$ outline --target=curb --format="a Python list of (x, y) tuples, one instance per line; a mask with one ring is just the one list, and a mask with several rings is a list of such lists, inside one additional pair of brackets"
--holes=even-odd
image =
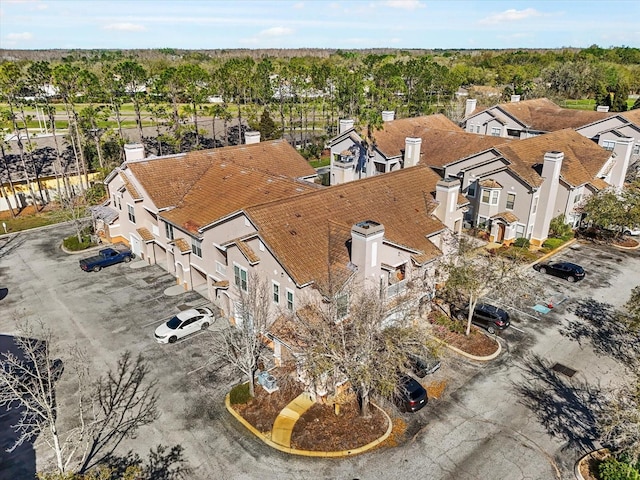
[(591, 452), (590, 452), (578, 459), (574, 465), (574, 474), (577, 480), (585, 480), (581, 473), (580, 472), (580, 466), (583, 461), (594, 454), (595, 453), (606, 451), (608, 452), (610, 450), (606, 448), (600, 448), (602, 449), (595, 450)]
[(578, 242), (578, 239), (574, 238), (568, 241), (557, 248), (549, 252), (541, 257), (535, 261), (531, 263), (526, 266), (528, 268), (532, 268), (536, 264), (542, 262), (563, 250), (574, 244)]
[(82, 250), (78, 251), (71, 251), (65, 248), (63, 242), (61, 242), (61, 250), (65, 253), (71, 255), (76, 255), (88, 253), (95, 251), (97, 251), (109, 247), (110, 243), (106, 243), (104, 242), (99, 245)]
[(436, 341), (442, 344), (451, 350), (467, 358), (477, 361), (489, 361), (494, 359), (498, 357), (502, 351), (502, 347), (501, 343), (497, 339), (492, 337), (488, 337), (494, 340), (498, 346), (497, 350), (493, 353), (487, 356), (476, 356), (468, 353), (458, 348), (453, 346), (442, 340), (432, 335), (428, 335)]
[(230, 404), (230, 393), (225, 396), (225, 405), (230, 414), (232, 415), (252, 433), (266, 444), (271, 447), (285, 453), (296, 455), (314, 457), (325, 457), (329, 458), (336, 457), (345, 457), (365, 452), (379, 445), (387, 439), (392, 431), (392, 422), (389, 416), (383, 409), (372, 402), (371, 404), (376, 408), (381, 411), (383, 415), (387, 418), (388, 424), (386, 432), (379, 438), (363, 446), (349, 450), (337, 451), (315, 451), (301, 450), (283, 446), (272, 441), (269, 433), (267, 434), (260, 432), (242, 417)]

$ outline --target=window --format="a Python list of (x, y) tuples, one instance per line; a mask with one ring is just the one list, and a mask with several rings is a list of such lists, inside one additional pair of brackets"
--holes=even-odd
[(499, 127), (492, 127), (491, 130), (491, 136), (500, 136), (501, 134), (501, 128)]
[(238, 265), (234, 265), (234, 273), (235, 285), (242, 290), (246, 292), (248, 288), (247, 270), (243, 268)]
[(635, 155), (639, 155), (640, 153), (640, 144), (635, 144), (633, 148), (632, 154)]
[(191, 239), (192, 253), (193, 253), (197, 256), (201, 258), (202, 258), (202, 240), (194, 238)]
[(481, 202), (487, 204), (493, 205), (497, 205), (498, 204), (499, 194), (499, 190), (485, 189), (482, 190), (482, 195)]
[(470, 125), (469, 132), (473, 133), (475, 130), (475, 126), (472, 122)]
[(576, 194), (573, 201), (574, 204), (579, 202), (581, 200), (582, 196), (581, 192), (580, 194)]
[(537, 210), (538, 201), (538, 197), (535, 197), (533, 200), (532, 213), (535, 214)]
[(127, 205), (128, 213), (128, 217), (130, 222), (135, 223), (136, 219), (135, 218), (135, 211), (133, 206), (131, 205)]
[(174, 235), (173, 226), (170, 224), (165, 222), (165, 234), (168, 240), (174, 240)]
[(515, 194), (511, 193), (507, 193), (506, 209), (511, 210), (513, 210), (515, 201)]
[(293, 311), (294, 307), (294, 292), (288, 289), (286, 289), (287, 305), (287, 309)]
[(471, 197), (475, 197), (476, 195), (476, 182), (471, 182), (468, 186), (467, 194)]
[(516, 238), (523, 238), (525, 233), (525, 226), (522, 224), (517, 223), (516, 226)]
[(221, 263), (217, 261), (215, 263), (215, 267), (216, 273), (223, 274), (221, 275), (226, 275), (226, 266)]
[(476, 133), (480, 133), (480, 125), (476, 125)]
[(277, 304), (279, 304), (280, 298), (280, 286), (278, 283), (274, 282), (273, 283), (273, 302)]
[(478, 217), (478, 227), (483, 228), (487, 226), (487, 217), (479, 216)]
[(614, 150), (615, 146), (615, 142), (613, 141), (604, 140), (602, 144), (602, 147), (607, 150), (610, 151)]
[(342, 294), (336, 298), (336, 319), (339, 320), (344, 319), (348, 314), (348, 305), (349, 299), (348, 294)]

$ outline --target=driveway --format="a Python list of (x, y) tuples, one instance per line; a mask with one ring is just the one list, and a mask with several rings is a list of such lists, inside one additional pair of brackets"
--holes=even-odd
[[(444, 396), (414, 415), (402, 417), (408, 422), (407, 441), (398, 447), (381, 449), (348, 459), (317, 459), (292, 457), (266, 447), (234, 421), (223, 407), (223, 396), (238, 379), (236, 373), (218, 363), (209, 334), (203, 333), (171, 345), (158, 345), (152, 337), (155, 326), (183, 307), (206, 304), (206, 300), (190, 291), (171, 298), (162, 292), (175, 284), (173, 278), (157, 266), (136, 267), (136, 262), (109, 267), (96, 274), (82, 272), (77, 265), (78, 256), (65, 255), (59, 248), (61, 238), (72, 233), (68, 227), (58, 227), (14, 236), (9, 243), (0, 237), (0, 287), (9, 288), (7, 297), (0, 301), (0, 334), (16, 333), (15, 318), (40, 319), (58, 333), (61, 351), (76, 343), (90, 351), (93, 372), (102, 373), (125, 350), (142, 353), (150, 363), (152, 376), (159, 381), (161, 418), (139, 432), (138, 438), (123, 446), (144, 455), (153, 446), (181, 444), (194, 474), (189, 478), (262, 479), (394, 479), (400, 476), (427, 479), (464, 480), (468, 479), (541, 480), (570, 478), (574, 460), (592, 443), (591, 402), (596, 401), (600, 391), (623, 381), (626, 369), (585, 317), (590, 308), (607, 312), (607, 305), (620, 306), (627, 300), (640, 266), (640, 253), (586, 245), (563, 252), (559, 257), (584, 265), (588, 277), (577, 285), (545, 277), (552, 291), (564, 291), (568, 298), (561, 306), (543, 315), (532, 310), (514, 314), (514, 327), (503, 334), (504, 354), (494, 362), (482, 364), (447, 355), (438, 374), (449, 381)], [(49, 455), (46, 446), (35, 442), (37, 464), (41, 469)], [(558, 362), (576, 372), (571, 378), (549, 369)]]

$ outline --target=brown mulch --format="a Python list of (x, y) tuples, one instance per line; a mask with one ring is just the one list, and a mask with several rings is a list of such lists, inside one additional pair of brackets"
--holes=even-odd
[(598, 451), (594, 452), (584, 459), (581, 462), (579, 466), (580, 472), (585, 480), (599, 480), (598, 469), (599, 464), (609, 456), (610, 456), (610, 452), (606, 451)]
[(639, 242), (633, 239), (626, 237), (625, 238), (618, 240), (614, 241), (614, 245), (622, 247), (630, 248), (634, 248), (638, 246)]
[(380, 437), (386, 432), (388, 425), (386, 417), (376, 408), (372, 406), (369, 418), (360, 417), (357, 401), (353, 399), (340, 405), (340, 415), (334, 414), (334, 405), (322, 404), (315, 404), (301, 416), (294, 426), (291, 439), (292, 447), (303, 450), (320, 451), (334, 451), (349, 450), (366, 445)]
[(281, 410), (300, 394), (303, 392), (302, 385), (290, 382), (280, 385), (279, 390), (270, 394), (260, 386), (256, 384), (255, 393), (255, 397), (251, 399), (245, 404), (233, 405), (233, 408), (246, 420), (259, 431), (264, 433), (271, 431), (274, 422)]
[(477, 328), (472, 327), (469, 337), (463, 334), (452, 332), (445, 328), (434, 324), (432, 332), (435, 336), (446, 343), (459, 349), (469, 354), (477, 356), (487, 356), (496, 352), (498, 348), (497, 341), (480, 332)]

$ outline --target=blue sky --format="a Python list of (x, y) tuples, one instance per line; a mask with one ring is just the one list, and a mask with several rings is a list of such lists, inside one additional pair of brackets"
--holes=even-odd
[(601, 46), (640, 46), (640, 0), (604, 1), (589, 0), (573, 1), (473, 1), (385, 0), (334, 1), (312, 0), (290, 1), (257, 0), (249, 1), (171, 0), (0, 0), (0, 49), (92, 48), (116, 49), (147, 48), (215, 49), (220, 48), (364, 48), (384, 47), (399, 48), (547, 48)]

